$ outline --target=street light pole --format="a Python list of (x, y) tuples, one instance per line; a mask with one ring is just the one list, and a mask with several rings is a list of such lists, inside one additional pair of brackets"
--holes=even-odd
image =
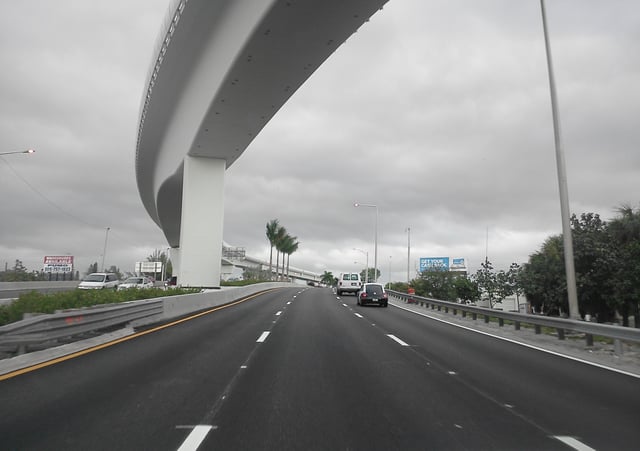
[(363, 253), (366, 255), (366, 262), (365, 283), (368, 283), (368, 274), (369, 276), (368, 269), (368, 251), (361, 250), (361, 249), (354, 248), (352, 249)]
[(569, 315), (571, 319), (580, 319), (576, 282), (574, 257), (570, 216), (565, 159), (561, 139), (561, 134), (557, 101), (557, 96), (554, 78), (550, 44), (548, 36), (545, 7), (544, 0), (540, 0), (547, 60), (552, 112), (556, 154), (557, 172), (559, 187), (562, 221), (565, 269), (566, 274), (569, 311)]
[(108, 226), (106, 229), (105, 241), (104, 244), (104, 248), (102, 258), (102, 271), (105, 272), (105, 257), (106, 253), (108, 236), (110, 228)]
[(378, 220), (379, 216), (378, 211), (378, 206), (373, 204), (368, 204), (354, 203), (354, 207), (368, 207), (375, 208), (376, 212), (375, 230), (374, 243), (374, 282), (376, 282), (378, 277), (377, 270), (377, 261), (378, 239)]

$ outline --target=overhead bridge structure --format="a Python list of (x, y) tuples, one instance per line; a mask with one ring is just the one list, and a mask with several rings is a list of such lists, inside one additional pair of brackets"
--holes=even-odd
[(158, 44), (141, 105), (136, 152), (136, 176), (140, 196), (149, 215), (162, 230), (172, 249), (171, 253), (179, 284), (186, 286), (219, 287), (223, 232), (224, 193), (224, 174), (286, 101), (337, 48), (385, 4), (386, 0), (182, 0), (172, 4)]

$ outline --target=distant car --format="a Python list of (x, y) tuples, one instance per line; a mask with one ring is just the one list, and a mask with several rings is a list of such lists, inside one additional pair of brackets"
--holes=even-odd
[(339, 276), (337, 285), (336, 290), (337, 295), (339, 296), (346, 292), (357, 293), (361, 288), (362, 284), (360, 274), (356, 273), (341, 273)]
[(123, 290), (132, 288), (145, 289), (154, 287), (154, 283), (151, 279), (147, 277), (142, 277), (136, 276), (134, 277), (130, 277), (126, 279), (118, 286), (118, 290)]
[(112, 289), (116, 290), (120, 282), (118, 276), (113, 273), (93, 273), (88, 275), (82, 280), (78, 286), (79, 289), (83, 289), (87, 290), (94, 289)]
[(365, 283), (360, 290), (356, 293), (357, 299), (357, 304), (360, 305), (372, 304), (379, 305), (383, 307), (388, 307), (388, 296), (385, 290), (383, 285), (378, 283)]

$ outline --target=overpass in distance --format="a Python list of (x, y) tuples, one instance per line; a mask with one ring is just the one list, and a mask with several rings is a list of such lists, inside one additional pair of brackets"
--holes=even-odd
[(388, 1), (385, 0), (179, 0), (172, 3), (168, 19), (163, 26), (154, 60), (149, 73), (141, 106), (136, 151), (136, 176), (140, 197), (149, 215), (162, 230), (172, 250), (171, 254), (179, 284), (186, 286), (218, 287), (220, 283), (223, 233), (225, 171), (243, 152), (268, 122), (292, 95), (333, 52)]

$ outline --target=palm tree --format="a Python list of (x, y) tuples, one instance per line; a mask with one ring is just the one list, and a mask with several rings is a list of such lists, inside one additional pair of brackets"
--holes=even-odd
[(269, 276), (272, 280), (272, 259), (273, 249), (275, 245), (278, 230), (280, 227), (278, 219), (273, 219), (266, 224), (266, 235), (270, 243), (270, 249), (269, 272)]
[[(287, 281), (289, 276), (289, 259), (291, 254), (297, 251), (300, 243), (297, 241), (297, 237), (292, 237), (294, 236), (287, 235), (284, 240), (282, 248), (283, 253), (287, 255), (287, 264), (286, 275)], [(283, 257), (283, 275), (284, 273), (284, 255)]]
[(327, 285), (333, 285), (334, 281), (334, 277), (332, 273), (333, 272), (324, 271), (323, 275), (321, 277), (320, 282)]
[(280, 279), (279, 278), (279, 272), (278, 274), (279, 266), (279, 257), (282, 250), (282, 246), (285, 239), (287, 235), (287, 231), (283, 226), (279, 226), (276, 232), (274, 240), (274, 244), (276, 248), (277, 253), (276, 262), (276, 280)]

